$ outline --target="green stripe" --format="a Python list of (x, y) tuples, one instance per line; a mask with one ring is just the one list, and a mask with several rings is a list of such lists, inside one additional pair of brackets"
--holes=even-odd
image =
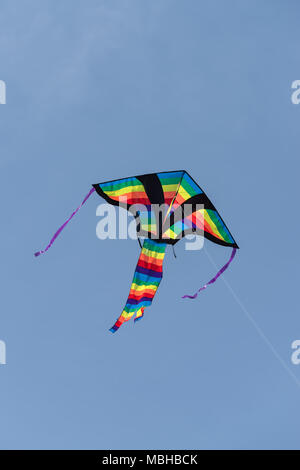
[[(132, 284), (137, 284), (139, 286), (154, 285), (158, 287), (160, 280), (156, 281), (157, 280), (151, 280), (147, 281), (147, 285), (145, 281), (142, 281), (140, 277), (136, 277), (141, 273), (136, 273), (133, 279)], [(155, 278), (150, 278), (153, 279)]]
[(164, 186), (165, 185), (178, 184), (180, 180), (177, 176), (177, 178), (175, 177), (170, 177), (166, 178), (160, 178), (161, 184)]
[(191, 187), (189, 183), (184, 178), (181, 184), (181, 185), (186, 192), (191, 196), (198, 194), (200, 194), (200, 191), (195, 191), (195, 189)]
[(133, 186), (143, 186), (141, 182), (135, 178), (132, 178), (126, 181), (120, 180), (120, 182), (116, 182), (108, 184), (99, 184), (99, 185), (103, 191), (114, 191), (128, 187), (129, 188)]
[(157, 243), (156, 241), (149, 239), (145, 239), (143, 246), (143, 250), (146, 249), (160, 253), (165, 253), (166, 249), (166, 243)]

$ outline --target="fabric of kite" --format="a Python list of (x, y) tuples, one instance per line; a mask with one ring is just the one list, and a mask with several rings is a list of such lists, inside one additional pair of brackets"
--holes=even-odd
[(238, 247), (224, 222), (214, 206), (202, 190), (189, 175), (186, 171), (176, 171), (144, 175), (117, 180), (93, 185), (97, 193), (113, 205), (117, 205), (131, 211), (136, 218), (140, 236), (153, 239), (170, 244), (175, 244), (185, 235), (195, 233), (204, 236), (214, 242), (225, 246)]
[(126, 304), (123, 311), (110, 331), (115, 332), (124, 323), (135, 315), (135, 321), (143, 317), (145, 307), (150, 306), (162, 278), (162, 267), (167, 245), (173, 245), (187, 235), (192, 234), (201, 235), (213, 242), (226, 247), (231, 247), (232, 251), (229, 261), (219, 270), (217, 274), (193, 295), (184, 295), (183, 298), (195, 299), (199, 293), (215, 282), (228, 267), (235, 255), (238, 246), (222, 218), (208, 197), (200, 187), (186, 171), (182, 170), (148, 174), (136, 176), (95, 184), (79, 206), (56, 232), (45, 249), (34, 253), (38, 256), (48, 250), (61, 232), (91, 195), (95, 191), (109, 203), (124, 208), (134, 215), (136, 220), (138, 237), (145, 238), (141, 251)]

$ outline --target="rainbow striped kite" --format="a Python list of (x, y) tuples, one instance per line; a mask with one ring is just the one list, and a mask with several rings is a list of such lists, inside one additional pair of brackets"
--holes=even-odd
[(162, 278), (162, 267), (167, 245), (174, 245), (185, 236), (191, 234), (201, 235), (218, 244), (232, 248), (232, 252), (229, 260), (209, 282), (202, 287), (193, 295), (184, 295), (183, 298), (196, 298), (198, 293), (214, 282), (228, 267), (235, 255), (238, 246), (221, 217), (212, 203), (203, 191), (186, 171), (175, 171), (149, 174), (131, 177), (95, 184), (80, 205), (54, 235), (45, 249), (34, 254), (38, 256), (48, 250), (63, 229), (91, 195), (95, 191), (109, 203), (124, 208), (134, 215), (136, 220), (138, 237), (144, 238), (143, 244), (126, 304), (121, 314), (110, 331), (115, 332), (125, 322), (135, 315), (135, 322), (143, 317), (145, 307), (150, 306)]

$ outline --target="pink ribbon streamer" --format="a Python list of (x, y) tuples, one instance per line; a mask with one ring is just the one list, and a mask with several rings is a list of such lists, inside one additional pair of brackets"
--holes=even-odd
[(214, 283), (223, 272), (227, 269), (229, 265), (232, 261), (236, 253), (236, 248), (233, 248), (229, 261), (221, 268), (215, 276), (214, 278), (213, 278), (196, 292), (194, 295), (185, 295), (181, 297), (184, 298), (195, 299), (198, 295), (199, 292), (207, 288), (208, 286), (209, 285)]
[(46, 252), (51, 247), (55, 240), (59, 235), (72, 218), (74, 217), (79, 210), (85, 203), (87, 200), (95, 190), (95, 188), (92, 188), (86, 196), (80, 205), (71, 215), (67, 220), (56, 232), (45, 249), (37, 252), (33, 254), (36, 256), (36, 257)]

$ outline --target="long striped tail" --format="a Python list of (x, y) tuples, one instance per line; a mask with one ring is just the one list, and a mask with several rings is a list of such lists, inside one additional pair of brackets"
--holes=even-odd
[(143, 317), (145, 308), (151, 305), (152, 301), (163, 276), (162, 267), (166, 249), (166, 243), (159, 243), (150, 239), (145, 239), (143, 245), (134, 275), (128, 299), (122, 313), (116, 322), (110, 330), (114, 334), (123, 323), (129, 320), (136, 313), (135, 321), (139, 320)]

